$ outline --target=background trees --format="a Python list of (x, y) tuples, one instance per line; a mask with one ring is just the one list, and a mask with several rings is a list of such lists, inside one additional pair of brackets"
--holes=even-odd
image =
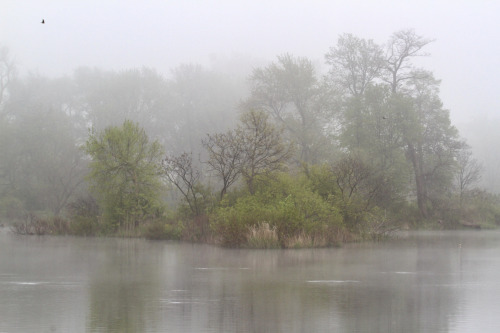
[(404, 186), (399, 186), (409, 166), (412, 170), (414, 182), (406, 185), (416, 196), (419, 213), (422, 218), (429, 218), (429, 209), (433, 208), (451, 187), (451, 178), (454, 162), (458, 152), (462, 149), (457, 131), (451, 124), (448, 111), (443, 109), (442, 103), (439, 98), (439, 83), (430, 72), (416, 68), (412, 62), (413, 57), (427, 55), (422, 50), (431, 40), (419, 36), (412, 30), (403, 30), (393, 34), (386, 45), (385, 56), (382, 47), (368, 41), (348, 35), (341, 36), (336, 47), (332, 48), (327, 55), (327, 62), (332, 66), (328, 78), (334, 86), (339, 86), (347, 92), (347, 96), (343, 99), (340, 134), (340, 143), (350, 151), (357, 151), (371, 158), (375, 167), (386, 180), (394, 180), (392, 185), (394, 190), (401, 191), (399, 197), (409, 196)]
[(86, 168), (85, 156), (78, 148), (78, 131), (69, 108), (72, 103), (72, 86), (70, 81), (64, 78), (51, 80), (37, 76), (30, 76), (23, 79), (18, 79), (10, 83), (7, 100), (2, 108), (5, 116), (1, 121), (2, 131), (0, 135), (0, 198), (5, 210), (9, 210), (9, 206), (16, 203), (14, 209), (18, 218), (28, 212), (49, 212), (54, 215), (60, 215), (64, 207), (83, 190), (83, 178)]
[(308, 163), (316, 163), (322, 161), (327, 144), (323, 126), (325, 122), (325, 114), (327, 107), (324, 87), (318, 78), (312, 63), (308, 58), (295, 57), (286, 54), (278, 57), (278, 60), (263, 68), (256, 68), (250, 77), (251, 83), (251, 95), (245, 104), (246, 110), (261, 110), (267, 113), (281, 126), (285, 128), (288, 138), (298, 146), (298, 161)]
[[(234, 239), (246, 243), (248, 230), (278, 232), (281, 246), (288, 244), (284, 239), (328, 229), (331, 235), (341, 230), (368, 235), (373, 227), (410, 220), (415, 222), (445, 220), (448, 226), (455, 226), (460, 216), (473, 216), (474, 195), (481, 196), (472, 187), (479, 177), (479, 169), (466, 144), (450, 121), (449, 111), (445, 109), (439, 95), (439, 82), (430, 71), (415, 66), (416, 57), (427, 55), (424, 48), (432, 41), (409, 30), (395, 32), (384, 45), (349, 34), (341, 35), (325, 56), (328, 72), (320, 74), (311, 60), (284, 53), (268, 64), (257, 67), (250, 73), (248, 91), (241, 77), (195, 65), (180, 65), (167, 77), (147, 68), (119, 71), (79, 68), (69, 77), (51, 79), (34, 75), (17, 79), (13, 63), (4, 48), (0, 53), (0, 213), (5, 217), (12, 212), (33, 212), (65, 216), (65, 207), (86, 207), (85, 202), (95, 203), (87, 194), (86, 174), (108, 230), (132, 231), (142, 221), (162, 215), (165, 202), (172, 203), (179, 221), (202, 221), (205, 233), (212, 220), (228, 232), (239, 231)], [(164, 180), (173, 185), (170, 190), (184, 200), (173, 203), (165, 193)], [(241, 217), (263, 204), (262, 215)], [(93, 203), (89, 209), (95, 216), (99, 211)], [(190, 223), (191, 229), (198, 228), (198, 223)], [(463, 205), (465, 196), (471, 205)]]

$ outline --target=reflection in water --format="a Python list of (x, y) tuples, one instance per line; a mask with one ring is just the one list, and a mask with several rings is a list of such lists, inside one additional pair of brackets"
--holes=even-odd
[(312, 332), (498, 332), (500, 326), (492, 314), (500, 311), (496, 297), (500, 290), (500, 232), (420, 232), (407, 234), (404, 238), (382, 243), (351, 244), (339, 249), (287, 250), (232, 250), (200, 245), (121, 239), (91, 239), (64, 237), (21, 237), (0, 233), (0, 332)]

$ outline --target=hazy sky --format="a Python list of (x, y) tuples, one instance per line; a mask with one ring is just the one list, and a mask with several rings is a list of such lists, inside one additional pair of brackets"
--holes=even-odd
[[(104, 0), (0, 0), (0, 45), (6, 45), (15, 57), (22, 73), (32, 71), (51, 76), (70, 74), (78, 66), (95, 66), (105, 69), (121, 69), (146, 66), (155, 68), (163, 73), (182, 63), (198, 63), (207, 65), (211, 56), (229, 57), (240, 54), (272, 60), (278, 55), (287, 52), (321, 62), (328, 48), (336, 44), (338, 35), (347, 32), (383, 44), (394, 31), (413, 27), (417, 33), (436, 40), (426, 49), (432, 56), (420, 60), (421, 65), (433, 71), (436, 77), (442, 79), (441, 96), (446, 108), (451, 110), (452, 119), (459, 123), (481, 116), (500, 117), (499, 81), (500, 75), (500, 1), (472, 0), (468, 1), (452, 0), (441, 1), (411, 0), (337, 1), (251, 0), (247, 1), (229, 0), (225, 1), (195, 0), (160, 1)], [(40, 22), (43, 18), (47, 22), (43, 26)]]

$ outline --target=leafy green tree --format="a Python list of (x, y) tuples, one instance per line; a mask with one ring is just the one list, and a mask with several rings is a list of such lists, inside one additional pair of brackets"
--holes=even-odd
[(462, 149), (463, 145), (459, 138), (457, 129), (451, 123), (448, 110), (443, 109), (442, 103), (438, 95), (438, 88), (439, 82), (431, 76), (424, 78), (414, 78), (408, 82), (407, 93), (394, 93), (392, 100), (397, 111), (403, 146), (413, 170), (417, 203), (421, 217), (425, 218), (429, 217), (429, 209), (448, 193), (452, 187), (455, 159), (458, 153)]
[[(432, 41), (419, 36), (412, 30), (403, 30), (393, 34), (387, 43), (385, 57), (377, 44), (348, 35), (340, 37), (338, 45), (327, 54), (327, 61), (332, 66), (328, 78), (332, 86), (339, 86), (346, 92), (342, 98), (339, 140), (342, 148), (363, 157), (363, 161), (369, 161), (377, 179), (385, 179), (386, 189), (393, 189), (383, 195), (387, 198), (403, 198), (414, 192), (421, 217), (425, 218), (429, 216), (429, 208), (435, 207), (451, 186), (455, 157), (461, 145), (458, 139), (458, 132), (451, 124), (448, 111), (443, 109), (439, 96), (439, 81), (434, 78), (431, 72), (415, 67), (412, 61), (414, 57), (426, 55), (423, 49)], [(405, 185), (403, 183), (409, 169), (413, 173), (414, 181)]]
[(111, 126), (100, 132), (93, 131), (87, 141), (85, 147), (85, 151), (92, 159), (89, 165), (90, 169), (89, 179), (103, 211), (105, 222), (113, 229), (124, 228), (128, 231), (132, 231), (137, 226), (146, 219), (157, 217), (161, 212), (161, 203), (160, 198), (162, 186), (161, 178), (161, 159), (163, 154), (161, 145), (156, 141), (151, 142), (143, 129), (137, 123), (127, 120), (119, 127)]

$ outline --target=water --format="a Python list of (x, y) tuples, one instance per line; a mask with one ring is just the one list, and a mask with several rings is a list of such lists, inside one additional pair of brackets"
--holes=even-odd
[(56, 237), (24, 237), (8, 234), (4, 228), (0, 235), (0, 332), (496, 332), (500, 331), (500, 232), (427, 232), (409, 233), (403, 238), (381, 243), (351, 244), (338, 249), (274, 250), (233, 250), (194, 244), (123, 239)]

